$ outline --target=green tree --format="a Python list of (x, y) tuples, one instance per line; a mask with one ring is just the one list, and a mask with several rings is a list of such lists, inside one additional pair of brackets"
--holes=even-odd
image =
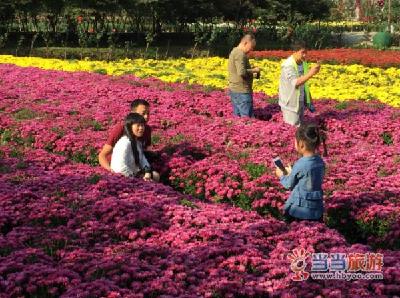
[(15, 1), (8, 0), (4, 0), (0, 2), (0, 32), (3, 31), (7, 31), (8, 25), (14, 18), (15, 9), (14, 2)]
[(68, 1), (66, 0), (59, 0), (55, 1), (51, 0), (42, 0), (42, 13), (47, 17), (51, 31), (56, 32), (56, 29), (59, 18), (62, 14), (63, 13), (65, 8)]

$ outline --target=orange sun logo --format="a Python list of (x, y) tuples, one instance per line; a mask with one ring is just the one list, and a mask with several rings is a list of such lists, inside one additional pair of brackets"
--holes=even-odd
[(302, 249), (297, 249), (291, 250), (293, 251), (287, 255), (288, 260), (290, 260), (291, 264), (290, 266), (291, 270), (296, 274), (290, 278), (294, 281), (301, 281), (309, 279), (310, 273), (305, 271), (307, 264), (306, 259), (311, 255), (305, 249), (301, 248)]

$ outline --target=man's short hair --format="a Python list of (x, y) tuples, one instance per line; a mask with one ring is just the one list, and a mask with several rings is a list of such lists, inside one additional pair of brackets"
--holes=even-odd
[(247, 40), (250, 41), (255, 41), (256, 39), (254, 34), (252, 33), (247, 33), (243, 35), (241, 39), (241, 42), (243, 42)]
[(292, 50), (297, 51), (295, 52), (302, 50), (302, 49), (306, 50), (308, 49), (307, 46), (306, 42), (302, 41), (295, 41), (292, 45), (292, 47), (291, 45)]
[(131, 110), (135, 110), (139, 105), (143, 105), (147, 107), (151, 106), (150, 105), (148, 101), (144, 99), (136, 99), (132, 101), (130, 105), (131, 109)]

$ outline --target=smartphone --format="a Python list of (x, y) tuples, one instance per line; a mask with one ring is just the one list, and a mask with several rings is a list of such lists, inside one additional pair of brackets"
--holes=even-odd
[(287, 172), (281, 159), (279, 158), (281, 157), (275, 157), (273, 160), (274, 163), (276, 167), (278, 167), (286, 176)]

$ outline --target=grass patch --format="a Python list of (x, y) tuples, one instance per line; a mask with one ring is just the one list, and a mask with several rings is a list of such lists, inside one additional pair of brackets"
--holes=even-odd
[(348, 108), (349, 104), (348, 102), (344, 101), (345, 102), (340, 102), (335, 105), (335, 108), (338, 110), (344, 110)]
[[(75, 152), (70, 155), (70, 158), (73, 162), (80, 163), (88, 164), (92, 166), (97, 166), (98, 164), (98, 154), (96, 149), (95, 148), (91, 148), (88, 153), (87, 153), (83, 151), (79, 151)], [(60, 153), (58, 154), (65, 155), (65, 153), (61, 152), (57, 152)]]
[(188, 207), (194, 209), (199, 209), (200, 207), (194, 203), (186, 199), (181, 199), (179, 202), (180, 205)]
[(161, 141), (161, 135), (157, 134), (152, 134), (151, 137), (151, 143), (154, 145), (159, 144)]
[(31, 110), (27, 108), (23, 108), (13, 113), (13, 115), (14, 119), (19, 121), (26, 120), (34, 119), (34, 118), (38, 117), (38, 114), (34, 111)]
[(7, 174), (12, 172), (11, 168), (9, 166), (0, 164), (0, 174)]
[(28, 168), (28, 164), (24, 161), (23, 160), (19, 160), (17, 164), (16, 163), (16, 168), (19, 169), (24, 169)]
[(257, 213), (263, 216), (270, 215), (277, 219), (282, 220), (284, 219), (284, 217), (280, 211), (279, 208), (270, 206), (271, 205), (266, 205), (262, 207), (260, 207), (256, 209)]
[(103, 75), (107, 75), (107, 70), (105, 69), (96, 69), (92, 72)]
[(170, 143), (174, 144), (178, 144), (186, 140), (187, 139), (185, 135), (179, 133), (179, 134), (176, 135), (170, 138)]
[[(373, 220), (369, 221), (358, 220), (350, 215), (351, 210), (351, 206), (341, 206), (343, 207), (328, 210), (325, 222), (328, 227), (335, 229), (343, 235), (350, 244), (357, 243), (370, 245), (374, 249), (380, 248), (391, 249), (398, 249), (400, 246), (400, 241), (389, 242), (390, 239), (386, 238), (393, 224), (396, 220), (395, 215), (385, 219), (379, 218), (374, 218)], [(373, 238), (371, 243), (371, 237)]]
[(227, 157), (232, 160), (240, 160), (249, 158), (250, 155), (248, 151), (243, 151), (239, 152), (227, 152)]
[(198, 194), (196, 184), (199, 182), (205, 182), (200, 178), (198, 177), (196, 172), (191, 172), (187, 177), (181, 178), (177, 178), (172, 181), (171, 182), (171, 186), (175, 189), (185, 194), (190, 195), (196, 198), (203, 200), (205, 199), (205, 194), (204, 189), (199, 193)]
[(79, 113), (79, 112), (75, 110), (72, 110), (68, 112), (68, 115), (72, 116), (73, 115), (78, 115)]
[(264, 164), (246, 163), (248, 164), (244, 165), (244, 168), (251, 178), (252, 180), (256, 179), (260, 177), (266, 173), (267, 169)]
[(9, 129), (0, 129), (0, 144), (3, 145), (4, 145), (10, 142), (13, 138), (13, 131)]
[(269, 98), (265, 101), (268, 101), (266, 102), (272, 105), (277, 104), (278, 104), (279, 100), (279, 98)]
[(27, 147), (32, 147), (32, 146), (35, 141), (35, 139), (33, 135), (29, 135), (26, 137), (21, 137), (19, 133), (19, 132), (16, 131), (11, 129), (0, 129), (0, 145), (5, 145), (11, 142), (12, 142), (20, 146)]
[(101, 175), (97, 174), (94, 174), (88, 177), (88, 183), (93, 184), (97, 184), (101, 179)]
[(386, 131), (384, 132), (380, 135), (382, 139), (384, 144), (387, 145), (393, 145), (393, 137), (391, 133)]
[(206, 93), (209, 93), (220, 90), (219, 88), (212, 86), (208, 85), (203, 87), (203, 91)]

